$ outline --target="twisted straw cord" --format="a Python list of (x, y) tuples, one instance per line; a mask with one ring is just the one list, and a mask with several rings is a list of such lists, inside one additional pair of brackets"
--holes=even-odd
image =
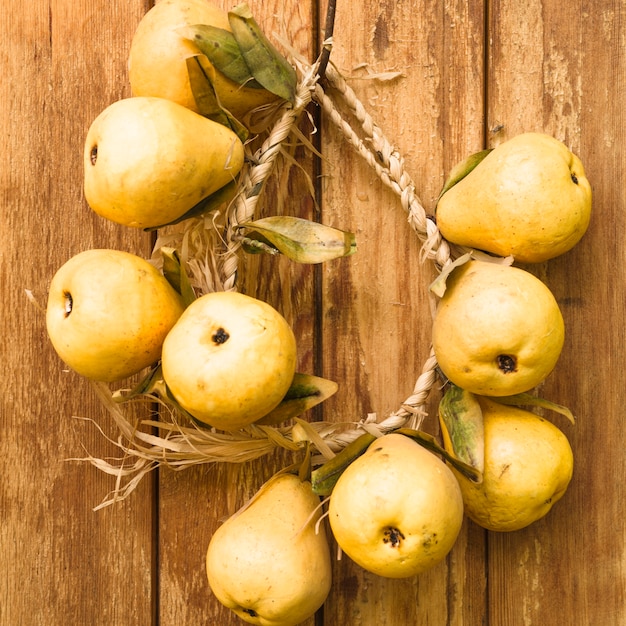
[(422, 256), (434, 261), (437, 267), (442, 268), (450, 262), (452, 254), (449, 244), (442, 237), (434, 221), (428, 218), (425, 210), (415, 191), (415, 186), (404, 165), (404, 161), (399, 152), (386, 138), (380, 127), (376, 124), (354, 92), (334, 66), (329, 64), (326, 75), (329, 83), (339, 94), (343, 101), (360, 124), (372, 147), (370, 149), (339, 112), (330, 96), (325, 92), (320, 84), (315, 85), (314, 97), (328, 116), (329, 120), (338, 127), (344, 136), (374, 170), (384, 184), (400, 197), (401, 203), (408, 216), (408, 222), (423, 243)]
[(225, 242), (226, 252), (222, 261), (222, 270), (224, 289), (229, 290), (234, 289), (239, 261), (238, 252), (240, 245), (235, 236), (237, 226), (254, 218), (259, 198), (265, 182), (274, 170), (277, 158), (281, 151), (283, 142), (287, 139), (298, 122), (303, 111), (312, 100), (312, 89), (318, 77), (311, 66), (298, 85), (294, 104), (289, 104), (284, 107), (282, 114), (259, 149), (247, 158), (253, 164), (246, 169), (240, 190), (229, 209)]
[[(380, 127), (376, 124), (354, 92), (334, 66), (329, 64), (326, 75), (328, 81), (360, 124), (366, 137), (370, 140), (371, 147), (367, 146), (351, 125), (341, 114), (330, 97), (318, 82), (315, 86), (314, 98), (322, 108), (330, 120), (377, 174), (383, 183), (399, 196), (403, 207), (408, 215), (408, 222), (423, 243), (422, 258), (433, 260), (437, 268), (442, 268), (451, 262), (453, 252), (445, 239), (441, 235), (434, 221), (427, 217), (426, 212), (415, 191), (415, 186), (404, 165), (404, 161), (399, 152), (386, 138)], [(438, 378), (436, 359), (432, 347), (429, 356), (409, 398), (407, 398), (400, 408), (377, 425), (383, 430), (392, 430), (410, 422), (417, 428), (427, 413), (425, 409), (426, 401)], [(343, 434), (342, 438), (347, 437), (346, 443), (357, 437), (359, 430)]]

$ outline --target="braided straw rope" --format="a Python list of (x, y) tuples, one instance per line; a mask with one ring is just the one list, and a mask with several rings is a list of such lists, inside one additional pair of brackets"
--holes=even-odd
[[(294, 61), (300, 77), (295, 103), (283, 106), (262, 145), (254, 153), (249, 153), (237, 194), (222, 216), (206, 216), (187, 220), (179, 229), (160, 236), (155, 246), (155, 255), (161, 245), (176, 246), (197, 292), (235, 289), (241, 245), (236, 235), (237, 226), (253, 219), (265, 181), (273, 174), (284, 142), (291, 136), (305, 109), (314, 100), (329, 119), (376, 173), (380, 180), (397, 195), (408, 216), (408, 222), (421, 241), (423, 259), (432, 260), (440, 271), (448, 265), (463, 251), (452, 249), (439, 233), (435, 223), (427, 215), (415, 192), (415, 187), (405, 168), (401, 155), (386, 138), (336, 68), (329, 64), (325, 73), (328, 90), (324, 89), (318, 79), (317, 68), (298, 59)], [(301, 449), (302, 440), (308, 440), (320, 454), (312, 460), (320, 462), (332, 456), (366, 431), (378, 435), (406, 426), (418, 429), (426, 415), (427, 400), (438, 379), (437, 364), (432, 348), (411, 393), (398, 409), (380, 422), (371, 414), (357, 422), (339, 423), (294, 421), (295, 425), (267, 426), (253, 424), (235, 432), (220, 432), (179, 421), (175, 410), (159, 396), (148, 394), (138, 400), (157, 405), (158, 419), (131, 422), (122, 410), (118, 395), (112, 394), (107, 385), (95, 383), (95, 390), (119, 428), (118, 438), (110, 439), (124, 454), (118, 459), (102, 459), (91, 456), (73, 460), (89, 461), (101, 470), (116, 477), (115, 487), (96, 509), (127, 498), (147, 473), (160, 466), (179, 470), (191, 465), (216, 462), (238, 463), (259, 458), (279, 448), (295, 451)], [(340, 112), (335, 98), (361, 126), (362, 138)], [(164, 419), (164, 414), (169, 412), (171, 420)]]

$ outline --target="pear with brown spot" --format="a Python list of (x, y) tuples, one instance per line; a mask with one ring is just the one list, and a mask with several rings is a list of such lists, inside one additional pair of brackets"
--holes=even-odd
[(351, 463), (341, 475), (330, 496), (329, 521), (335, 539), (345, 554), (367, 571), (387, 578), (405, 578), (421, 573), (437, 565), (451, 550), (458, 536), (463, 520), (463, 503), (458, 483), (451, 471), (440, 459), (409, 437), (391, 432), (375, 440), (364, 454)]

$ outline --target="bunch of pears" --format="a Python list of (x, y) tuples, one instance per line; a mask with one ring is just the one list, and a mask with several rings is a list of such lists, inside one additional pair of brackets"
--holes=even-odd
[(559, 304), (548, 286), (530, 271), (533, 264), (546, 262), (568, 252), (582, 239), (590, 224), (592, 193), (582, 163), (562, 142), (547, 134), (530, 132), (520, 134), (492, 149), (473, 155), (456, 168), (440, 195), (435, 212), (436, 223), (443, 237), (466, 252), (432, 287), (439, 299), (433, 323), (432, 344), (439, 368), (449, 384), (440, 406), (440, 422), (446, 449), (478, 470), (479, 480), (471, 480), (457, 473), (467, 515), (481, 526), (494, 531), (518, 530), (543, 517), (564, 494), (573, 474), (573, 452), (563, 431), (524, 406), (535, 405), (554, 409), (573, 420), (570, 410), (538, 398), (533, 392), (554, 370), (564, 345), (565, 327)]
[[(244, 162), (244, 142), (249, 138), (252, 113), (292, 97), (296, 73), (287, 63), (278, 64), (280, 70), (264, 80), (269, 90), (256, 80), (255, 73), (265, 77), (262, 64), (274, 50), (264, 38), (245, 4), (236, 12), (227, 13), (204, 0), (161, 0), (141, 20), (131, 41), (128, 68), (132, 96), (114, 102), (98, 115), (89, 128), (84, 146), (84, 193), (88, 204), (96, 213), (118, 224), (145, 229), (154, 229), (186, 219), (232, 197), (236, 181)], [(257, 71), (254, 62), (262, 66)], [(276, 53), (274, 59), (283, 59)]]
[[(541, 518), (564, 493), (572, 476), (573, 456), (566, 436), (550, 422), (519, 406), (533, 402), (529, 393), (554, 370), (565, 340), (564, 322), (556, 299), (542, 280), (514, 263), (541, 263), (570, 251), (588, 229), (592, 194), (580, 160), (557, 139), (541, 133), (526, 133), (468, 159), (452, 173), (438, 201), (435, 220), (443, 237), (468, 253), (445, 272), (434, 289), (440, 298), (433, 325), (433, 349), (449, 388), (440, 405), (443, 446), (422, 432), (403, 429), (377, 437), (368, 433), (307, 476), (285, 471), (268, 480), (247, 504), (220, 526), (209, 542), (205, 563), (209, 584), (217, 599), (249, 623), (294, 626), (309, 618), (325, 602), (331, 587), (330, 538), (322, 520), (320, 497), (328, 497), (328, 520), (333, 538), (344, 553), (372, 574), (393, 578), (411, 577), (436, 566), (451, 552), (466, 514), (485, 528), (498, 531), (518, 530)], [(133, 95), (111, 104), (91, 123), (84, 146), (84, 192), (88, 205), (100, 216), (131, 228), (154, 229), (194, 216), (232, 197), (245, 159), (244, 147), (256, 113), (293, 96), (293, 78), (285, 67), (282, 81), (269, 80), (237, 46), (252, 24), (245, 5), (227, 14), (204, 0), (161, 0), (142, 18), (131, 44), (128, 72)], [(91, 379), (114, 381), (138, 372), (158, 359), (170, 337), (164, 370), (174, 383), (181, 407), (210, 427), (223, 428), (229, 421), (214, 423), (193, 404), (206, 380), (186, 386), (193, 376), (177, 376), (183, 369), (188, 342), (198, 343), (197, 330), (207, 324), (207, 311), (232, 306), (242, 311), (263, 304), (209, 294), (190, 305), (150, 264), (121, 253), (90, 251), (59, 273), (49, 303), (49, 329), (59, 355)], [(92, 312), (105, 308), (102, 284), (84, 277), (88, 263), (100, 267), (102, 280), (113, 280), (115, 263), (142, 287), (132, 287), (160, 316), (163, 323), (132, 321), (141, 332), (113, 348), (129, 354), (128, 363), (120, 370), (90, 355), (109, 340), (86, 345), (94, 324), (73, 295), (87, 290)], [(276, 311), (267, 313), (280, 327), (286, 372), (279, 389), (254, 416), (232, 427), (242, 427), (273, 411), (287, 394), (295, 374), (295, 337)], [(241, 328), (222, 317), (211, 332), (212, 350), (219, 351)], [(65, 327), (70, 316), (79, 320), (78, 336), (85, 349), (75, 362)]]
[[(111, 103), (91, 123), (84, 144), (84, 196), (90, 208), (103, 218), (134, 229), (155, 230), (206, 213), (229, 202), (237, 191), (245, 157), (244, 145), (285, 101), (294, 101), (296, 71), (283, 60), (264, 37), (245, 3), (226, 13), (205, 0), (159, 0), (140, 22), (131, 43), (128, 69), (132, 96)], [(218, 291), (196, 296), (175, 250), (163, 250), (163, 271), (137, 255), (113, 249), (92, 249), (77, 254), (60, 267), (50, 283), (46, 313), (47, 332), (55, 350), (69, 368), (92, 381), (118, 383), (150, 369), (130, 393), (159, 394), (200, 427), (233, 431), (261, 421), (271, 425), (301, 413), (335, 392), (335, 383), (296, 372), (296, 338), (286, 319), (268, 303), (234, 291)], [(319, 499), (306, 479), (288, 472), (270, 480), (244, 509), (221, 526), (212, 541), (207, 556), (207, 576), (217, 598), (246, 620), (258, 624), (295, 625), (310, 617), (326, 599), (332, 581), (329, 543), (319, 520)], [(278, 223), (270, 217), (246, 225), (246, 244), (293, 254), (300, 262), (315, 263), (352, 253), (355, 248), (352, 234), (299, 220)]]

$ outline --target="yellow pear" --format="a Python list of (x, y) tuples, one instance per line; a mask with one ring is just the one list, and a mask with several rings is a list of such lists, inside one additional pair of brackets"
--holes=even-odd
[(297, 347), (294, 333), (285, 318), (268, 303), (238, 292), (213, 292), (205, 294), (190, 304), (164, 341), (162, 355), (163, 377), (170, 391), (182, 407), (198, 420), (213, 427), (225, 430), (239, 429), (265, 416), (279, 405), (289, 388), (294, 377), (297, 360)]
[[(533, 413), (516, 407), (503, 405), (487, 398), (476, 396), (482, 410), (484, 429), (484, 467), (482, 483), (474, 483), (452, 468), (458, 479), (463, 496), (465, 511), (469, 518), (486, 529), (496, 531), (514, 531), (525, 527), (544, 517), (565, 493), (573, 474), (573, 453), (568, 440), (564, 433), (552, 423)], [(442, 432), (445, 448), (452, 453), (452, 441), (442, 421)]]
[(441, 234), (452, 243), (486, 251), (501, 256), (512, 255), (516, 261), (528, 263), (542, 262), (567, 252), (582, 238), (590, 222), (592, 199), (591, 187), (579, 158), (557, 139), (543, 133), (523, 133), (497, 146), (468, 174), (443, 194), (436, 207), (436, 221)]
[(564, 321), (556, 299), (544, 282), (529, 272), (520, 268), (484, 261), (472, 260), (453, 270), (447, 280), (446, 290), (438, 305), (432, 329), (433, 349), (442, 372), (452, 383), (472, 393), (490, 396), (507, 396), (528, 391), (544, 380), (556, 365), (564, 343)]
[(448, 467), (440, 459), (413, 440), (402, 434), (391, 433), (380, 437), (369, 446), (365, 453), (352, 462), (340, 476), (330, 496), (329, 519), (332, 532), (339, 546), (356, 563), (372, 573), (389, 578), (400, 578), (412, 576), (428, 570), (444, 559), (455, 543), (463, 522), (463, 504), (458, 482)]
[(166, 99), (146, 97), (133, 97), (117, 101), (107, 107), (92, 123), (87, 134), (84, 150), (84, 193), (88, 204), (96, 213), (116, 223), (139, 228), (152, 228), (169, 223), (181, 217), (200, 201), (235, 179), (243, 164), (244, 152), (242, 143), (235, 133), (223, 126)]
[[(153, 96), (166, 98), (197, 112), (198, 108), (191, 87), (186, 61), (188, 57), (199, 55), (200, 51), (192, 41), (185, 39), (181, 33), (181, 27), (197, 25), (208, 25), (231, 31), (227, 13), (207, 0), (160, 0), (144, 15), (135, 32), (131, 43), (128, 65), (132, 94), (138, 96)], [(221, 105), (240, 121), (244, 121), (247, 114), (258, 107), (278, 100), (277, 96), (264, 89), (241, 86), (215, 70), (212, 76), (213, 85)], [(205, 63), (212, 67), (207, 59)]]
[(95, 249), (82, 252), (69, 259), (57, 270), (50, 284), (46, 315), (47, 332), (54, 348), (63, 361), (76, 372), (90, 379), (109, 382), (120, 380), (136, 373), (159, 360), (164, 339), (184, 310), (184, 306), (179, 295), (157, 269), (146, 260), (131, 253), (107, 249)]
[(277, 474), (262, 486), (250, 503), (219, 527), (210, 540), (206, 556), (206, 570), (210, 587), (217, 599), (246, 622), (263, 626), (296, 626), (310, 617), (322, 606), (331, 588), (331, 563), (329, 547), (323, 524), (317, 524), (320, 517), (319, 498), (312, 493), (311, 484), (292, 474)]

